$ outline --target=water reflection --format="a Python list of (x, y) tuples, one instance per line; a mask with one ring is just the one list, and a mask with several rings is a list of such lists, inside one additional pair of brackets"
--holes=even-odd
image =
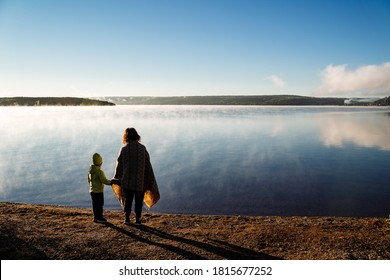
[[(118, 106), (108, 108), (52, 107), (30, 108), (0, 108), (0, 127), (2, 131), (0, 151), (0, 200), (5, 201), (58, 204), (88, 207), (90, 202), (86, 177), (91, 155), (97, 151), (104, 157), (103, 169), (108, 177), (112, 176), (123, 130), (130, 125), (136, 127), (149, 151), (163, 198), (152, 211), (180, 213), (263, 215), (344, 215), (351, 216), (388, 215), (388, 202), (390, 195), (388, 185), (390, 164), (389, 155), (390, 144), (386, 137), (390, 132), (388, 117), (381, 109), (326, 107), (254, 107), (170, 106)], [(105, 198), (107, 208), (120, 209), (118, 204), (110, 189), (106, 187)]]
[(343, 114), (319, 116), (316, 119), (321, 130), (321, 139), (325, 146), (333, 146), (342, 147), (348, 143), (352, 143), (357, 146), (361, 147), (370, 148), (375, 147), (386, 151), (390, 151), (390, 129), (389, 114), (379, 114), (365, 113), (363, 114), (355, 115), (351, 114), (347, 115)]

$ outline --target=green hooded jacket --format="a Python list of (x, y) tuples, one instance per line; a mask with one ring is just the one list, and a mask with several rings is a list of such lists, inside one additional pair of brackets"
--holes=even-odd
[(102, 193), (104, 190), (104, 184), (107, 185), (111, 185), (111, 180), (108, 180), (105, 175), (103, 171), (100, 167), (102, 163), (102, 159), (100, 155), (96, 153), (96, 154), (93, 155), (93, 164), (90, 166), (88, 174), (88, 181), (90, 188), (90, 192), (97, 193)]

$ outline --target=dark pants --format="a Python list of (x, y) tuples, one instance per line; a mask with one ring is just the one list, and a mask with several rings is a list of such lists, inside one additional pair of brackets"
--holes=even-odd
[(103, 218), (103, 212), (104, 198), (103, 193), (95, 193), (91, 192), (92, 204), (94, 219), (98, 219), (98, 220)]
[(136, 191), (125, 189), (123, 189), (125, 194), (125, 205), (124, 209), (127, 219), (130, 215), (132, 206), (133, 197), (135, 201), (135, 210), (136, 218), (138, 221), (141, 217), (143, 204), (144, 195), (144, 191)]

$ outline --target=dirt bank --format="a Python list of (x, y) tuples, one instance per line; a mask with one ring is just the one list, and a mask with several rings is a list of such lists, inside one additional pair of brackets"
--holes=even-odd
[(390, 259), (390, 226), (389, 219), (377, 218), (309, 217), (265, 217), (190, 215), (144, 213), (142, 226), (123, 225), (123, 214), (119, 211), (105, 211), (106, 224), (92, 223), (91, 210), (87, 209), (41, 205), (0, 203), (0, 259), (85, 259), (89, 260), (102, 259), (153, 259), (160, 260), (183, 259), (320, 259)]

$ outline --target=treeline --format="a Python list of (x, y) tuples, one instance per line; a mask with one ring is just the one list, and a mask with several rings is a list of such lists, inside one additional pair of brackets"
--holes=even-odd
[[(285, 105), (304, 106), (341, 106), (346, 105), (346, 98), (328, 98), (312, 97), (293, 95), (261, 95), (257, 96), (182, 96), (160, 97), (156, 96), (124, 97), (106, 97), (97, 99), (93, 99), (72, 97), (10, 97), (0, 98), (0, 106), (99, 106), (126, 105), (272, 105), (281, 106)], [(360, 106), (390, 106), (390, 96), (373, 102), (357, 102), (349, 103), (349, 105)]]
[(293, 95), (264, 95), (260, 96), (183, 96), (161, 97), (107, 97), (104, 99), (119, 105), (335, 105), (339, 106), (344, 105), (345, 98), (322, 98)]
[(70, 97), (7, 97), (5, 98), (0, 98), (0, 106), (111, 106), (116, 104), (107, 101), (84, 98)]
[(388, 97), (386, 97), (381, 99), (374, 102), (374, 105), (381, 106), (390, 106), (390, 96)]

